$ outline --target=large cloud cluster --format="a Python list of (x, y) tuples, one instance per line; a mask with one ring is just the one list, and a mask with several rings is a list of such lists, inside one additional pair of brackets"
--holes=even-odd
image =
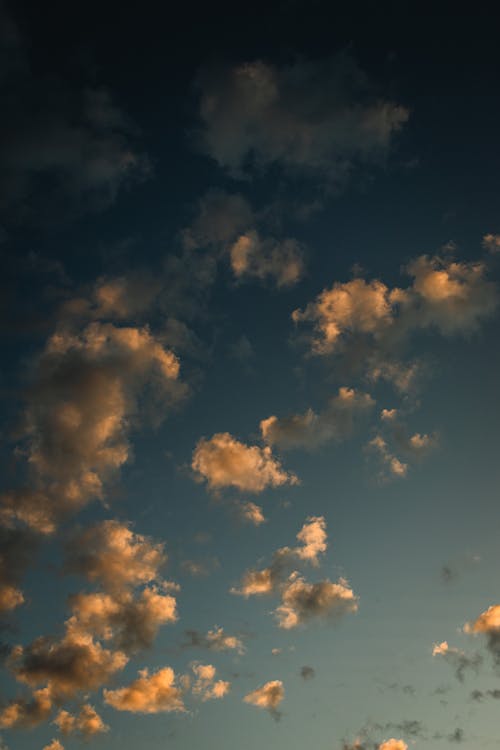
[(0, 515), (5, 523), (21, 522), (41, 533), (52, 533), (61, 518), (77, 511), (94, 498), (103, 498), (104, 485), (113, 478), (130, 456), (128, 434), (137, 416), (137, 398), (147, 384), (163, 407), (183, 394), (183, 389), (177, 382), (179, 374), (179, 360), (146, 328), (118, 327), (110, 323), (93, 322), (78, 333), (62, 328), (50, 337), (38, 361), (24, 415), (22, 437), (33, 486), (8, 492), (1, 497)]

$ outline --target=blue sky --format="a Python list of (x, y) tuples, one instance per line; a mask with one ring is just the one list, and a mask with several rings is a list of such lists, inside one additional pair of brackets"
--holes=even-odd
[(384, 16), (367, 4), (351, 9), (293, 2), (240, 8), (191, 4), (164, 12), (148, 2), (141, 9), (57, 4), (44, 12), (35, 3), (0, 4), (1, 175), (0, 179), (2, 474), (0, 501), (1, 750), (72, 750), (86, 744), (105, 749), (194, 748), (388, 750), (497, 747), (500, 649), (498, 480), (499, 360), (498, 67), (493, 26), (478, 10), (471, 16), (450, 15), (444, 3), (431, 19), (406, 9)]

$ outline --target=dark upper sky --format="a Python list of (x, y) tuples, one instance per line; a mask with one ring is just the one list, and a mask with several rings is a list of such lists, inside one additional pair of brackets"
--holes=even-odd
[(0, 622), (4, 666), (0, 699), (0, 744), (11, 750), (71, 750), (88, 738), (98, 749), (238, 748), (399, 750), (460, 744), (465, 750), (499, 746), (496, 713), (500, 633), (498, 520), (498, 307), (500, 110), (497, 19), (484, 7), (439, 6), (427, 13), (420, 7), (360, 3), (344, 7), (312, 2), (229, 4), (0, 3), (0, 316), (3, 473), (0, 500)]

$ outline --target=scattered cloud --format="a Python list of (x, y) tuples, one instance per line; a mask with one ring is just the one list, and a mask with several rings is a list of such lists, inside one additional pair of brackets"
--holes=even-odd
[(232, 507), (236, 516), (242, 523), (246, 523), (255, 526), (259, 526), (266, 522), (262, 507), (251, 501), (234, 501)]
[(192, 687), (193, 695), (200, 697), (203, 702), (214, 699), (221, 699), (230, 691), (230, 682), (216, 679), (216, 669), (213, 665), (196, 663), (191, 667), (196, 679)]
[(500, 253), (500, 234), (492, 234), (490, 233), (483, 236), (482, 245), (485, 250), (492, 254)]
[(455, 671), (455, 675), (460, 682), (464, 681), (466, 671), (471, 670), (477, 673), (481, 665), (483, 660), (480, 654), (476, 654), (468, 655), (463, 651), (455, 647), (450, 647), (446, 640), (438, 644), (434, 644), (432, 655), (441, 657), (451, 665)]
[(65, 735), (70, 735), (76, 733), (80, 734), (83, 738), (88, 739), (96, 735), (107, 732), (109, 728), (95, 710), (90, 704), (85, 704), (81, 706), (78, 714), (74, 715), (65, 710), (60, 710), (56, 716), (53, 723), (56, 724), (60, 732)]
[(182, 689), (177, 686), (175, 673), (171, 667), (164, 667), (151, 674), (145, 669), (139, 672), (139, 677), (128, 686), (112, 690), (105, 689), (103, 694), (105, 703), (120, 711), (143, 714), (153, 714), (165, 712), (185, 712), (185, 707), (183, 702)]
[(234, 66), (214, 66), (201, 71), (196, 84), (200, 93), (200, 116), (202, 125), (197, 134), (200, 147), (234, 176), (240, 177), (251, 169), (262, 170), (278, 165), (287, 171), (313, 177), (323, 183), (339, 185), (356, 164), (373, 164), (384, 160), (389, 150), (393, 136), (408, 119), (408, 110), (377, 95), (363, 72), (351, 56), (344, 52), (330, 58), (312, 61), (300, 60), (288, 65), (278, 66), (258, 60)]
[(242, 638), (241, 637), (232, 635), (227, 635), (222, 627), (216, 625), (213, 629), (208, 631), (205, 635), (196, 630), (188, 630), (184, 632), (189, 641), (183, 644), (184, 648), (189, 647), (193, 647), (211, 650), (219, 652), (226, 651), (236, 651), (240, 656), (246, 651)]
[(194, 451), (192, 459), (192, 469), (201, 481), (205, 480), (211, 490), (219, 490), (232, 487), (244, 492), (259, 493), (269, 487), (278, 487), (287, 484), (297, 484), (298, 480), (295, 475), (284, 470), (279, 460), (274, 457), (269, 446), (245, 445), (227, 432), (214, 434), (210, 439), (201, 438)]
[(269, 711), (274, 719), (279, 719), (281, 714), (278, 708), (282, 702), (285, 696), (285, 692), (283, 682), (279, 680), (274, 680), (268, 682), (249, 693), (244, 698), (244, 702), (259, 708)]
[(464, 626), (464, 632), (470, 634), (485, 634), (488, 648), (494, 659), (496, 665), (500, 665), (500, 605), (492, 605), (478, 617), (475, 621), (468, 623)]
[(300, 672), (300, 676), (306, 681), (310, 680), (314, 678), (316, 673), (314, 668), (306, 665), (301, 668)]
[(279, 627), (286, 629), (292, 629), (313, 619), (322, 618), (336, 619), (350, 613), (355, 613), (358, 609), (358, 599), (355, 595), (345, 579), (340, 579), (336, 584), (326, 580), (315, 583), (309, 583), (303, 578), (297, 574), (292, 574), (288, 583), (284, 587), (281, 594), (281, 604), (275, 611)]
[(296, 414), (283, 418), (272, 416), (261, 421), (260, 428), (263, 439), (271, 445), (275, 445), (283, 450), (302, 448), (312, 450), (329, 441), (339, 441), (348, 438), (353, 430), (355, 419), (367, 412), (373, 407), (375, 402), (370, 395), (347, 387), (340, 387), (337, 395), (330, 399), (326, 408), (323, 412), (318, 414), (311, 409), (302, 414)]
[(253, 277), (261, 280), (274, 279), (278, 288), (293, 286), (303, 277), (305, 268), (303, 247), (295, 240), (289, 238), (278, 242), (272, 238), (262, 239), (256, 230), (252, 230), (239, 236), (229, 249), (230, 263), (233, 272), (236, 278), (242, 280)]

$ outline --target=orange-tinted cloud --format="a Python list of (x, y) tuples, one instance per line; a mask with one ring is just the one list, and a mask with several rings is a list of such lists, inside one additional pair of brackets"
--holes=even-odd
[(198, 476), (206, 481), (210, 489), (217, 490), (232, 487), (244, 492), (259, 493), (269, 487), (277, 487), (287, 484), (295, 484), (299, 481), (294, 474), (285, 471), (278, 460), (273, 456), (270, 447), (249, 446), (239, 441), (228, 433), (217, 433), (209, 439), (202, 438), (198, 443), (193, 454), (192, 467)]
[(280, 714), (278, 708), (284, 699), (285, 693), (283, 682), (279, 680), (275, 680), (267, 682), (249, 693), (243, 698), (244, 702), (262, 709), (268, 710), (275, 718), (279, 718)]
[(337, 618), (350, 613), (355, 613), (358, 609), (358, 600), (344, 578), (335, 583), (326, 580), (315, 583), (309, 583), (297, 574), (293, 574), (287, 584), (283, 587), (281, 596), (282, 602), (275, 612), (279, 627), (286, 629), (292, 629), (315, 618)]
[(87, 739), (96, 735), (107, 732), (109, 728), (92, 706), (88, 704), (82, 705), (78, 714), (74, 715), (65, 710), (60, 710), (54, 719), (54, 723), (63, 734), (68, 735), (76, 733)]
[(183, 702), (182, 691), (176, 684), (176, 677), (172, 668), (164, 667), (151, 674), (146, 669), (139, 672), (139, 677), (128, 686), (114, 690), (104, 690), (104, 701), (117, 710), (134, 713), (151, 714), (166, 712), (182, 712), (186, 710)]

